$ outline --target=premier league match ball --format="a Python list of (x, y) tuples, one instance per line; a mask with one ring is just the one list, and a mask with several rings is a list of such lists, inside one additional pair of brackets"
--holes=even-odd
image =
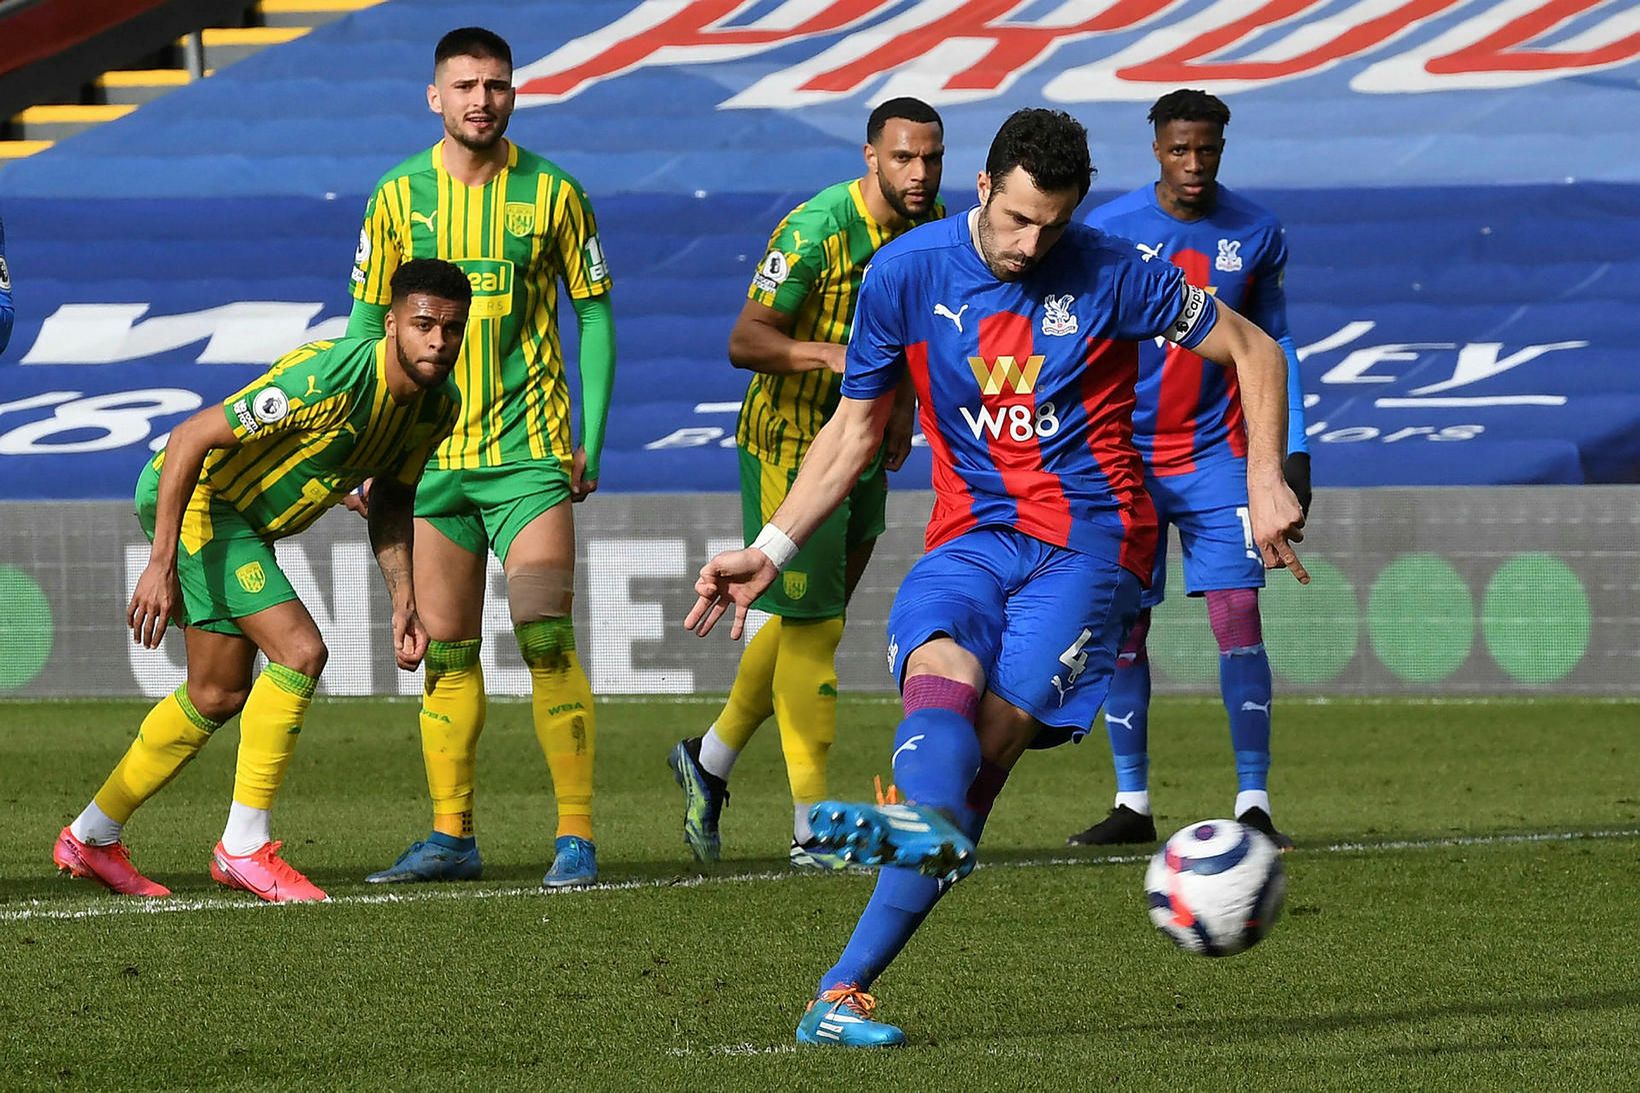
[(1273, 842), (1257, 830), (1231, 820), (1214, 819), (1197, 822), (1176, 832), (1150, 861), (1144, 882), (1150, 917), (1154, 925), (1182, 950), (1213, 957), (1236, 954), (1254, 945), (1268, 933), (1280, 911), (1287, 886), (1280, 852)]

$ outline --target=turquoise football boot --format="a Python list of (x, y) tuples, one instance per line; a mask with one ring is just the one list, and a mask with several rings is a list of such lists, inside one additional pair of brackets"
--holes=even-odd
[(862, 802), (822, 801), (810, 809), (810, 822), (814, 835), (813, 842), (838, 854), (848, 864), (904, 867), (952, 883), (970, 874), (976, 863), (974, 843), (948, 819), (935, 809), (916, 805), (878, 805)]
[(811, 1002), (796, 1030), (796, 1041), (802, 1044), (866, 1048), (890, 1047), (904, 1045), (905, 1035), (898, 1027), (871, 1018), (877, 1003), (873, 996), (854, 987), (847, 986), (823, 991)]
[(374, 884), (409, 883), (443, 881), (476, 880), (482, 876), (482, 863), (476, 843), (470, 850), (457, 850), (423, 840), (414, 842), (390, 868), (366, 876), (366, 882)]
[(588, 840), (575, 836), (562, 836), (556, 839), (554, 861), (542, 881), (543, 887), (553, 889), (588, 886), (596, 882), (598, 874), (595, 845)]

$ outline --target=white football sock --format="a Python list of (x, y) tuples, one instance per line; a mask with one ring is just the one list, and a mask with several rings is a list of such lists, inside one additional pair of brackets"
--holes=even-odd
[(230, 855), (238, 857), (249, 855), (271, 840), (269, 810), (255, 808), (232, 801), (229, 817), (221, 840), (225, 851)]
[(700, 753), (700, 765), (710, 774), (727, 781), (738, 758), (739, 752), (731, 748), (717, 735), (715, 724), (702, 738)]
[(1116, 807), (1124, 806), (1136, 812), (1147, 816), (1151, 814), (1151, 806), (1148, 791), (1137, 791), (1133, 792), (1117, 792), (1114, 803)]
[(108, 816), (93, 800), (70, 825), (70, 832), (82, 843), (95, 846), (106, 846), (119, 842), (124, 825)]
[(1268, 815), (1273, 816), (1267, 791), (1240, 791), (1236, 796), (1233, 815), (1238, 817), (1254, 807), (1261, 809)]
[(813, 804), (808, 803), (794, 802), (794, 840), (801, 845), (808, 843), (813, 837), (813, 831), (809, 821), (809, 811)]

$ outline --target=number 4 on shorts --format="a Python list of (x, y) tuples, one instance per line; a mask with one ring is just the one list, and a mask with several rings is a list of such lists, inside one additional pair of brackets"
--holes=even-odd
[(1068, 689), (1085, 669), (1087, 664), (1087, 654), (1083, 651), (1084, 645), (1093, 637), (1091, 630), (1084, 628), (1074, 642), (1059, 656), (1059, 661), (1070, 670), (1063, 686)]

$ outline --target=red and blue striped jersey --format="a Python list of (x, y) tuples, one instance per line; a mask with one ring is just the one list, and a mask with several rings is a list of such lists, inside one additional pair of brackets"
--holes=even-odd
[(842, 390), (844, 398), (873, 399), (892, 392), (908, 368), (920, 402), (920, 422), (931, 449), (936, 502), (925, 537), (928, 550), (976, 527), (1009, 527), (1052, 545), (1115, 559), (1148, 582), (1156, 538), (1156, 519), (1131, 433), (1139, 355), (1135, 340), (1164, 335), (1194, 347), (1217, 320), (1216, 304), (1169, 263), (1145, 260), (1129, 246), (1076, 223), (1023, 279), (1004, 283), (990, 272), (971, 237), (972, 212), (914, 229), (877, 252), (860, 288)]
[[(1146, 259), (1161, 258), (1182, 269), (1189, 282), (1246, 316), (1277, 341), (1288, 336), (1283, 279), (1287, 256), (1283, 227), (1272, 213), (1219, 184), (1214, 212), (1196, 221), (1179, 220), (1161, 208), (1152, 183), (1093, 209), (1085, 223), (1111, 236), (1120, 237)], [(1166, 476), (1186, 474), (1247, 455), (1246, 433), (1235, 373), (1177, 344), (1148, 342), (1140, 346), (1140, 367), (1134, 423), (1135, 442), (1153, 475)]]

